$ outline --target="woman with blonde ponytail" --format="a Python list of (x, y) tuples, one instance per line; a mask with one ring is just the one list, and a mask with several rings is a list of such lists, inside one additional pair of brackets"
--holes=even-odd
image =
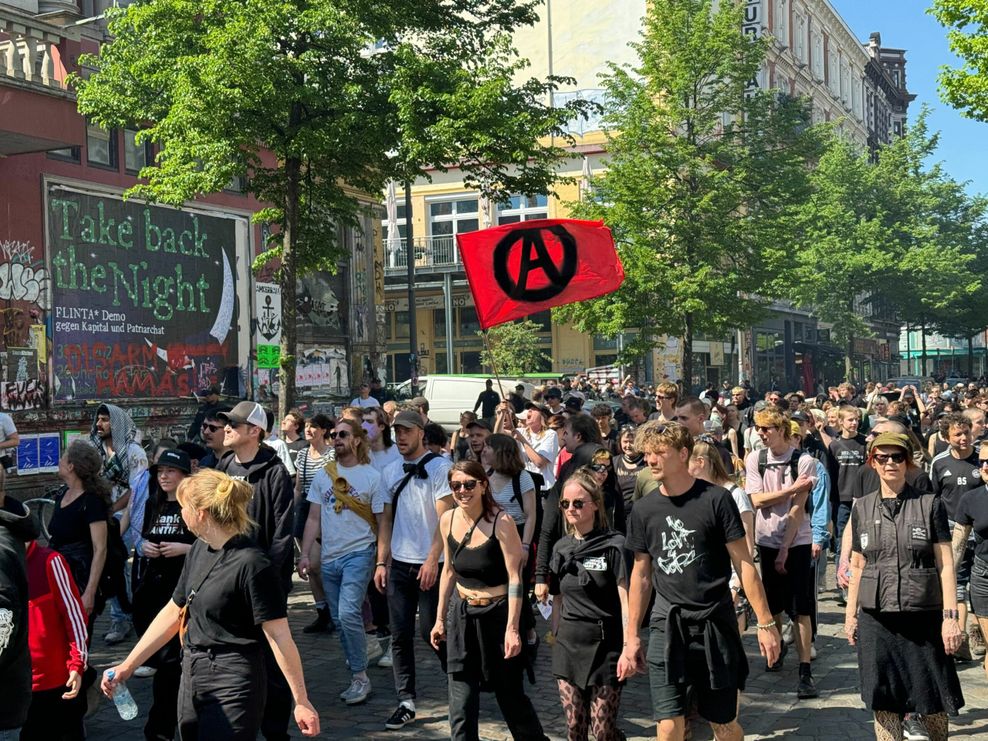
[(253, 492), (250, 485), (213, 470), (205, 470), (183, 480), (176, 492), (185, 526), (198, 538), (188, 555), (171, 601), (162, 609), (126, 659), (103, 675), (102, 690), (111, 697), (117, 684), (128, 679), (136, 668), (178, 634), (182, 642), (182, 676), (178, 704), (179, 737), (186, 741), (193, 739), (255, 739), (259, 733), (265, 702), (266, 686), (262, 642), (267, 641), (296, 701), (295, 719), (304, 737), (319, 734), (319, 717), (308, 699), (299, 654), (291, 636), (279, 576), (269, 560), (247, 537), (254, 525), (246, 511)]

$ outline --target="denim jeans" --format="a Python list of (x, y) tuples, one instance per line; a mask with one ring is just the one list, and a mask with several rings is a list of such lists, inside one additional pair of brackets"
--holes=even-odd
[(367, 647), (362, 608), (367, 586), (372, 574), (377, 545), (371, 545), (364, 549), (352, 552), (321, 564), (322, 578), (331, 615), (338, 632), (351, 672), (356, 673), (363, 672), (367, 666)]
[[(421, 565), (392, 560), (389, 572), (387, 589), (392, 640), (391, 644), (396, 692), (399, 700), (415, 700), (416, 663), (414, 649), (415, 619), (418, 611), (420, 636), (431, 649), (429, 634), (435, 622), (438, 605), (439, 589), (439, 576), (432, 588), (426, 591), (420, 589), (418, 574)], [(446, 644), (442, 642), (438, 653), (443, 673), (446, 674)]]

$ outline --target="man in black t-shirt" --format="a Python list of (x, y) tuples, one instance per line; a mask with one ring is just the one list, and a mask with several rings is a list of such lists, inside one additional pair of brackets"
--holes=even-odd
[[(865, 464), (866, 452), (866, 439), (858, 431), (860, 425), (861, 413), (858, 407), (845, 404), (838, 409), (841, 436), (832, 441), (829, 447), (829, 472), (831, 481), (836, 482), (830, 493), (836, 492), (837, 502), (831, 501), (836, 541), (840, 542), (851, 513), (853, 484), (856, 480), (858, 469)], [(838, 604), (846, 604), (846, 591), (838, 586)]]
[[(760, 650), (770, 664), (778, 659), (780, 648), (779, 635), (760, 580), (752, 562), (738, 508), (727, 490), (692, 477), (687, 469), (694, 441), (683, 425), (649, 422), (639, 430), (635, 446), (644, 452), (649, 469), (660, 484), (658, 492), (638, 501), (632, 513), (625, 545), (635, 557), (629, 588), (629, 618), (625, 630), (625, 647), (618, 663), (618, 677), (621, 681), (647, 668), (650, 676), (653, 711), (660, 738), (684, 738), (687, 693), (692, 689), (700, 713), (711, 725), (717, 738), (744, 738), (737, 720), (738, 692), (743, 689), (748, 669), (734, 612), (729, 583), (732, 564), (740, 576), (743, 589), (758, 619), (757, 632)], [(647, 657), (643, 654), (638, 629), (654, 583), (656, 597), (651, 619)], [(716, 657), (716, 665), (710, 665), (708, 657)]]
[(501, 400), (499, 394), (492, 389), (493, 381), (489, 379), (486, 382), (486, 387), (484, 391), (480, 393), (473, 410), (476, 414), (478, 408), (481, 408), (481, 417), (492, 425), (496, 409)]
[[(262, 405), (242, 400), (230, 411), (216, 415), (225, 425), (223, 443), (228, 450), (217, 463), (216, 469), (235, 479), (247, 481), (253, 487), (253, 496), (248, 506), (248, 514), (257, 525), (252, 538), (260, 550), (266, 554), (280, 577), (286, 603), (294, 565), (293, 523), (294, 511), (294, 487), (287, 469), (273, 449), (263, 443), (268, 427), (267, 415)], [(261, 731), (267, 740), (288, 739), (288, 729), (292, 714), (292, 696), (288, 685), (268, 645), (265, 641), (264, 648), (267, 671), (268, 689)]]

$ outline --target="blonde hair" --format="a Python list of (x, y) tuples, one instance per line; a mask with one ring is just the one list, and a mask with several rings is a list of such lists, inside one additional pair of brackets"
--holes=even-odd
[(245, 534), (256, 526), (247, 513), (247, 506), (252, 497), (252, 487), (244, 481), (236, 480), (221, 472), (206, 468), (191, 476), (184, 478), (178, 487), (176, 494), (178, 501), (184, 506), (188, 505), (194, 509), (205, 511), (221, 528), (231, 530), (238, 535)]
[(677, 423), (666, 423), (654, 420), (645, 423), (638, 428), (635, 439), (635, 449), (645, 453), (655, 452), (660, 448), (671, 448), (677, 450), (686, 449), (691, 455), (694, 445), (694, 441), (686, 427)]
[[(603, 490), (588, 468), (584, 467), (577, 470), (568, 478), (563, 486), (563, 490), (571, 484), (576, 484), (585, 491), (596, 508), (594, 519), (594, 529), (608, 527), (608, 521), (605, 507)], [(567, 522), (566, 529), (569, 534), (575, 531)]]
[(767, 427), (776, 427), (781, 433), (784, 440), (789, 440), (791, 436), (791, 430), (787, 417), (780, 412), (774, 409), (765, 409), (755, 413), (754, 418), (756, 426)]
[(705, 462), (705, 472), (709, 477), (709, 481), (714, 484), (719, 486), (725, 483), (734, 483), (726, 468), (719, 452), (709, 443), (702, 441), (698, 441), (694, 446), (692, 454), (692, 458), (702, 458)]
[(370, 442), (366, 431), (362, 426), (362, 419), (358, 421), (348, 416), (339, 418), (336, 425), (337, 429), (342, 424), (348, 425), (356, 442), (356, 456), (359, 464), (367, 465), (370, 464)]

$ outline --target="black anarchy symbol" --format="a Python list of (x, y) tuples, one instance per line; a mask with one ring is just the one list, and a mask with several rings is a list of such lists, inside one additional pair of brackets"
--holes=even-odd
[[(568, 286), (575, 274), (577, 265), (577, 247), (575, 238), (561, 226), (555, 225), (550, 227), (531, 229), (517, 229), (504, 236), (495, 247), (493, 258), (494, 275), (498, 284), (507, 296), (516, 301), (533, 302), (545, 301), (558, 295)], [(562, 264), (557, 267), (547, 250), (543, 235), (548, 230), (562, 245)], [(511, 276), (508, 267), (508, 259), (512, 249), (520, 240), (521, 244), (520, 262), (517, 281)], [(548, 284), (539, 288), (528, 288), (529, 273), (540, 268), (548, 280)]]

